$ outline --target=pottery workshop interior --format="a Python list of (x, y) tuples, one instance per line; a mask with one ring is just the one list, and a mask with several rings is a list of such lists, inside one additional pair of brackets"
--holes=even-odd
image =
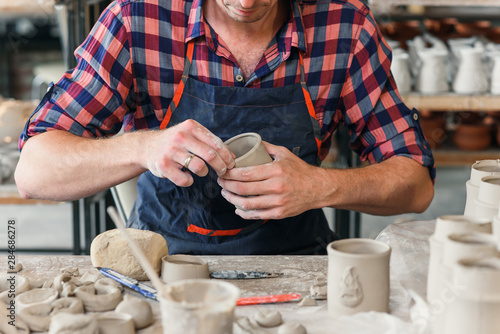
[(0, 0), (0, 334), (32, 333), (131, 334), (336, 334), (500, 334), (500, 0)]

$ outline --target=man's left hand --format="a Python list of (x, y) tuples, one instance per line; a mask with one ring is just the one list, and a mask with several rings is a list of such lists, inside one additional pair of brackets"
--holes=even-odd
[(275, 161), (257, 166), (231, 169), (217, 180), (222, 189), (222, 195), (231, 203), (237, 207), (235, 213), (245, 219), (281, 219), (294, 216), (310, 209), (318, 207), (317, 188), (319, 183), (314, 180), (321, 176), (322, 169), (308, 164), (296, 156), (286, 148), (264, 142), (266, 149)]

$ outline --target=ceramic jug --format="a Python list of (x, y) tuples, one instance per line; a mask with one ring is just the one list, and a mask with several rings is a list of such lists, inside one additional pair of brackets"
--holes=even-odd
[(401, 94), (409, 93), (411, 91), (412, 83), (412, 78), (410, 72), (409, 64), (408, 63), (409, 57), (408, 53), (399, 51), (401, 52), (394, 52), (391, 66), (391, 70), (398, 89)]
[(460, 50), (460, 63), (455, 77), (453, 83), (453, 90), (459, 94), (479, 94), (487, 92), (489, 89), (488, 79), (482, 61), (484, 50), (482, 47), (473, 47), (469, 48), (465, 47)]
[(475, 200), (477, 197), (479, 190), (479, 186), (482, 178), (486, 176), (495, 175), (500, 175), (500, 159), (495, 160), (482, 160), (478, 161), (471, 166), (471, 172), (470, 179), (466, 183), (466, 202), (465, 206), (464, 215), (469, 216), (474, 216), (475, 208)]
[(491, 85), (490, 90), (491, 94), (496, 95), (500, 95), (500, 53), (498, 53), (493, 56), (492, 55), (493, 62), (493, 66), (491, 74)]
[(449, 87), (446, 62), (448, 58), (448, 52), (441, 50), (431, 48), (418, 52), (418, 54), (422, 64), (416, 82), (416, 90), (425, 94), (436, 94), (449, 91)]

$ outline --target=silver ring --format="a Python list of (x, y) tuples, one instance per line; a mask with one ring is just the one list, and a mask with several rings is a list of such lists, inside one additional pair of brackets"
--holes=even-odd
[(184, 168), (188, 168), (188, 166), (193, 158), (194, 158), (195, 155), (191, 153), (190, 153), (184, 162), (183, 166)]

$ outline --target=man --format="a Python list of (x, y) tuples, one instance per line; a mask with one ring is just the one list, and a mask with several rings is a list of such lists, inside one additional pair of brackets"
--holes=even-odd
[[(157, 231), (166, 238), (171, 253), (218, 254), (303, 254), (324, 253), (326, 244), (334, 238), (320, 208), (327, 206), (381, 215), (424, 211), (432, 200), (434, 172), (432, 155), (419, 126), (417, 111), (408, 109), (400, 100), (390, 70), (390, 52), (367, 7), (357, 0), (338, 0), (300, 3), (295, 0), (154, 0), (132, 1), (118, 0), (110, 5), (76, 54), (79, 62), (43, 99), (36, 118), (21, 137), (22, 155), (15, 174), (19, 192), (26, 197), (72, 200), (90, 195), (142, 174), (138, 184), (139, 195), (128, 222), (129, 226)], [(364, 168), (341, 170), (319, 168), (319, 161), (326, 156), (332, 132), (341, 121), (350, 129), (350, 147), (374, 164)], [(234, 168), (234, 156), (222, 142), (242, 132), (259, 132), (274, 162), (247, 168)], [(123, 125), (126, 134), (115, 137)]]

